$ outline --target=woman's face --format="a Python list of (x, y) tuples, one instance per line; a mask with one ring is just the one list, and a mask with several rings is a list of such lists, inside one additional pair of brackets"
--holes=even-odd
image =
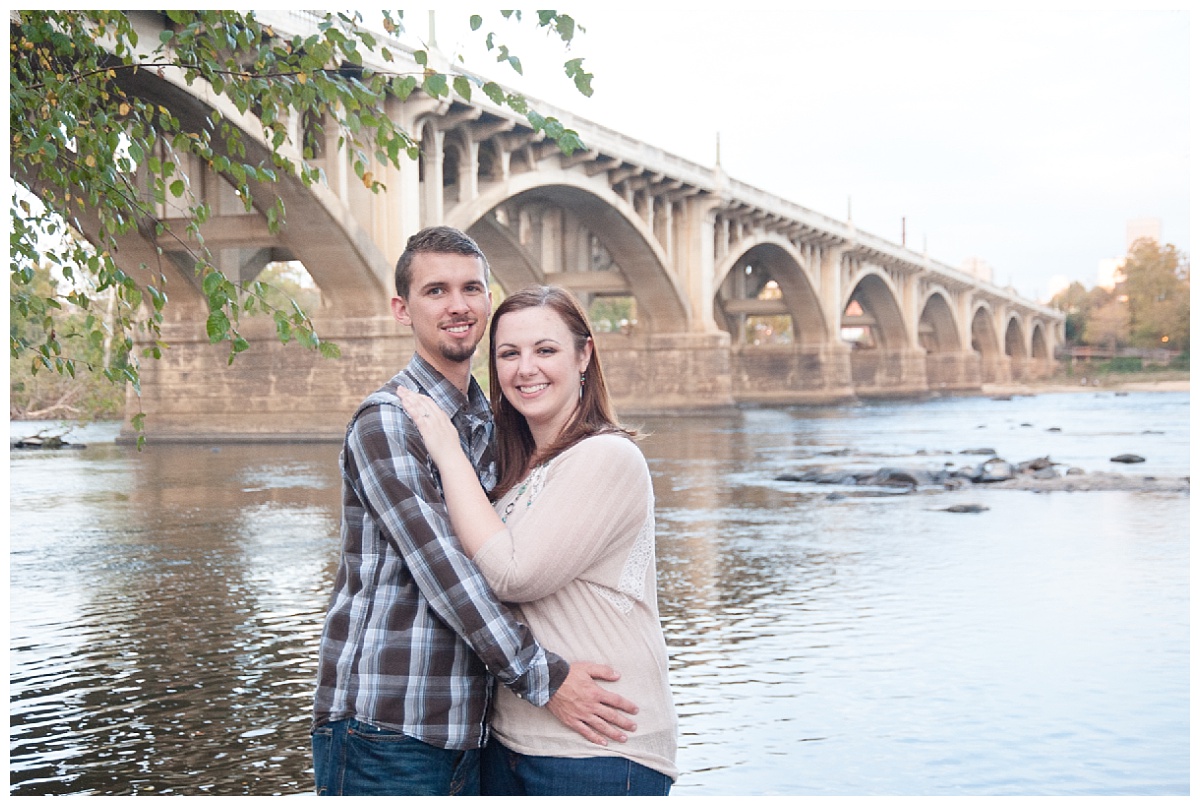
[(554, 440), (574, 413), (579, 401), (581, 376), (590, 361), (592, 346), (590, 339), (581, 352), (576, 350), (573, 335), (559, 315), (551, 307), (539, 306), (506, 313), (497, 322), (493, 347), (498, 379), (503, 395), (516, 410), (525, 417), (537, 445), (543, 448)]

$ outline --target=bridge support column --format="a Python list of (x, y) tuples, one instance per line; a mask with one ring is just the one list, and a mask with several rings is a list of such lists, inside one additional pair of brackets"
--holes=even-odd
[(317, 321), (318, 331), (324, 340), (336, 342), (342, 352), (340, 359), (327, 359), (296, 344), (280, 344), (272, 323), (264, 319), (244, 322), (241, 329), (252, 347), (227, 364), (228, 345), (209, 343), (202, 324), (182, 323), (163, 326), (163, 336), (170, 346), (161, 359), (142, 363), (141, 398), (129, 392), (122, 442), (135, 438), (128, 418), (140, 410), (146, 414), (145, 433), (148, 444), (163, 442), (280, 442), (341, 441), (350, 416), (362, 399), (407, 364), (415, 348), (412, 337), (388, 315), (370, 318)]
[(926, 395), (929, 389), (926, 373), (926, 353), (922, 350), (911, 348), (889, 350), (860, 350), (851, 352), (851, 363), (854, 393), (860, 397), (902, 397)]
[(997, 353), (987, 354), (980, 354), (980, 379), (983, 384), (1006, 384), (1012, 382), (1013, 378), (1011, 360), (1009, 356)]
[(734, 397), (740, 403), (779, 405), (829, 404), (853, 400), (855, 396), (851, 383), (850, 349), (839, 342), (825, 345), (771, 345), (743, 346), (736, 348), (731, 357)]
[(980, 354), (973, 351), (960, 351), (958, 352), (931, 352), (926, 355), (926, 375), (929, 388), (931, 392), (945, 392), (978, 390), (981, 383)]
[(614, 405), (623, 416), (630, 413), (697, 412), (730, 408), (735, 404), (731, 392), (729, 334), (721, 333), (675, 333), (626, 336), (618, 334), (595, 334)]

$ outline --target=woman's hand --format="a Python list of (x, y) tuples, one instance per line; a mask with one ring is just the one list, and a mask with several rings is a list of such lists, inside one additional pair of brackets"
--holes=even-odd
[(396, 392), (403, 408), (416, 425), (423, 440), (440, 473), (443, 491), (452, 526), (466, 555), (471, 558), (489, 538), (504, 529), (504, 524), (491, 505), (474, 467), (461, 445), (458, 433), (450, 419), (431, 399), (400, 386)]
[(431, 456), (440, 469), (444, 469), (446, 461), (462, 453), (459, 434), (448, 416), (432, 399), (399, 385), (396, 391), (403, 408), (417, 427)]

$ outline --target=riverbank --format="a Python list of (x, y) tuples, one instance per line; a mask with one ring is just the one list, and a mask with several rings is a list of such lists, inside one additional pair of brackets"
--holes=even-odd
[(1059, 376), (1047, 379), (1001, 384), (983, 384), (981, 391), (986, 395), (1039, 394), (1104, 391), (1123, 392), (1190, 392), (1190, 381), (1188, 372), (1171, 373), (1133, 374), (1106, 374), (1089, 377), (1070, 378)]

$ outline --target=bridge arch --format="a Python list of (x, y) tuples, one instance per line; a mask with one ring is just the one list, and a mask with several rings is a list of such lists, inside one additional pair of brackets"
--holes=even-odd
[(954, 296), (941, 285), (933, 285), (926, 290), (917, 326), (918, 346), (924, 351), (927, 382), (931, 389), (948, 390), (977, 388), (979, 381), (979, 360), (976, 354), (964, 349), (963, 333), (953, 302)]
[[(506, 181), (487, 185), (477, 197), (449, 208), (444, 221), (477, 237), (501, 286), (514, 290), (535, 281), (563, 284), (578, 294), (628, 295), (637, 301), (638, 328), (646, 332), (675, 332), (688, 330), (692, 323), (686, 296), (667, 267), (667, 260), (658, 241), (630, 204), (602, 183), (593, 182), (573, 172), (544, 170), (513, 175)], [(578, 243), (580, 227), (593, 237), (612, 260), (612, 269), (592, 270), (586, 245)], [(522, 211), (545, 227), (520, 227)], [(566, 215), (576, 226), (565, 226), (559, 215)]]
[(936, 288), (927, 293), (918, 321), (918, 341), (927, 353), (947, 353), (960, 351), (962, 343), (959, 326), (956, 320), (949, 296), (944, 289)]
[[(268, 232), (265, 214), (257, 207), (249, 212), (224, 176), (214, 174), (192, 158), (183, 168), (193, 191), (209, 202), (214, 214), (200, 227), (219, 267), (233, 281), (251, 281), (268, 262), (300, 261), (321, 291), (323, 300), (333, 311), (351, 310), (362, 317), (362, 297), (373, 297), (375, 308), (365, 315), (387, 315), (387, 300), (382, 290), (390, 288), (391, 266), (366, 229), (350, 212), (348, 203), (323, 184), (305, 185), (295, 176), (281, 171), (273, 184), (248, 181), (254, 199), (282, 199), (288, 222), (275, 234)], [(239, 111), (222, 96), (192, 91), (175, 70), (137, 70), (120, 74), (128, 92), (170, 109), (187, 126), (200, 131), (214, 109), (241, 132), (245, 153), (236, 157), (243, 162), (270, 164), (270, 152), (256, 119)], [(195, 258), (179, 245), (160, 238), (158, 244), (187, 284), (194, 287), (197, 281), (191, 270)], [(183, 238), (184, 223), (170, 218), (169, 207), (158, 213)], [(336, 153), (315, 157), (314, 164), (345, 158)], [(146, 249), (128, 249), (133, 260), (140, 260)], [(226, 147), (225, 138), (213, 138), (214, 150)], [(327, 175), (349, 167), (326, 165)], [(134, 274), (138, 268), (122, 262), (122, 268)], [(153, 233), (154, 227), (144, 227), (144, 232)]]
[(1000, 343), (993, 323), (994, 319), (991, 307), (984, 300), (975, 304), (971, 320), (971, 348), (986, 358), (994, 357), (1001, 354)]
[(1008, 356), (1015, 359), (1024, 359), (1029, 357), (1022, 325), (1019, 315), (1013, 314), (1008, 317), (1005, 329), (1004, 353)]
[(1031, 338), (1031, 358), (1038, 360), (1048, 360), (1053, 357), (1049, 348), (1049, 343), (1046, 337), (1044, 324), (1040, 322), (1035, 322), (1033, 326)]
[(864, 337), (855, 342), (860, 350), (899, 350), (909, 346), (909, 340), (899, 302), (899, 294), (888, 274), (871, 266), (861, 271), (842, 306), (841, 328), (846, 329), (863, 329)]
[(977, 301), (971, 320), (971, 348), (979, 354), (980, 368), (980, 379), (982, 383), (994, 383), (1008, 380), (1010, 376), (1009, 362), (1003, 351), (995, 323), (995, 315), (987, 301)]
[(828, 328), (809, 268), (800, 253), (790, 241), (773, 234), (767, 234), (740, 242), (737, 248), (718, 263), (715, 273), (717, 292), (714, 301), (714, 314), (718, 327), (729, 332), (734, 345), (746, 343), (746, 323), (754, 317), (788, 317), (790, 321), (789, 335), (781, 341), (807, 346), (823, 345), (827, 340)]

